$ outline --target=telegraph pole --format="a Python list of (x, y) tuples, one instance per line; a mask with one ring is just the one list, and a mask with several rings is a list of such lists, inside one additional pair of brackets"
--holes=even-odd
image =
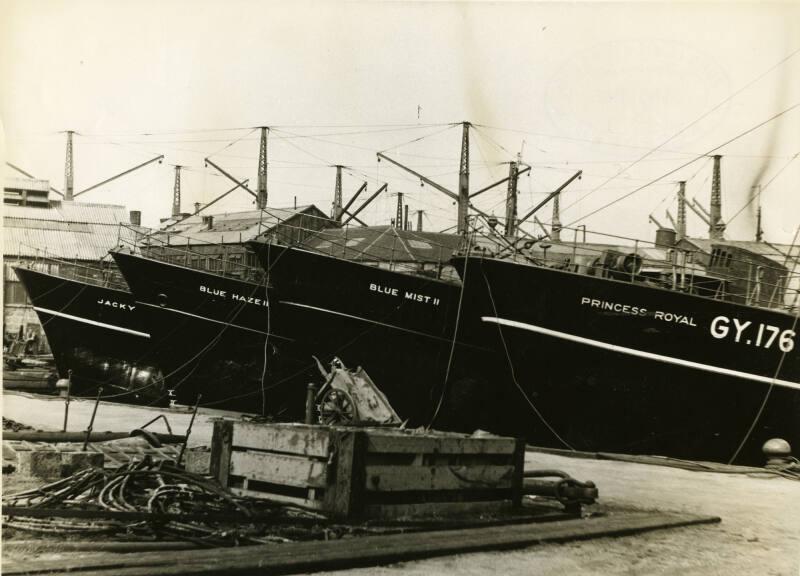
[(74, 191), (74, 184), (73, 179), (74, 175), (73, 156), (73, 137), (74, 131), (69, 130), (66, 132), (67, 136), (67, 142), (65, 164), (65, 192), (64, 199), (67, 201), (72, 201), (74, 197), (73, 193)]
[(266, 209), (268, 196), (267, 175), (267, 139), (269, 127), (261, 127), (261, 132), (259, 158), (257, 186), (257, 205), (260, 210)]

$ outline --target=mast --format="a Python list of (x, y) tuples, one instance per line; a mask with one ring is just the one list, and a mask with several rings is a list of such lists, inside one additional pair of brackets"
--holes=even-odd
[(173, 194), (172, 211), (172, 217), (179, 217), (181, 212), (180, 213), (181, 201), (181, 178), (180, 174), (181, 166), (179, 165), (175, 165), (175, 173)]
[(67, 136), (67, 140), (65, 164), (65, 192), (64, 199), (67, 201), (72, 201), (74, 196), (73, 195), (74, 188), (73, 181), (74, 174), (73, 157), (73, 137), (74, 131), (69, 130), (66, 132)]
[(553, 197), (553, 210), (551, 222), (551, 240), (555, 242), (561, 242), (560, 233), (562, 225), (560, 218), (560, 192)]
[(720, 167), (721, 159), (721, 155), (713, 155), (714, 159), (710, 211), (709, 236), (711, 240), (723, 240), (725, 228), (725, 224), (722, 219), (721, 210), (722, 205), (721, 190), (721, 171)]
[(399, 229), (403, 229), (403, 193), (398, 191), (397, 196), (397, 203), (395, 223), (395, 227)]
[(462, 122), (462, 145), (460, 159), (458, 201), (458, 214), (457, 231), (459, 234), (466, 233), (469, 204), (469, 134), (470, 122)]
[(677, 240), (680, 240), (686, 237), (686, 198), (685, 193), (686, 181), (680, 181), (679, 183), (677, 217), (677, 224), (676, 228), (677, 236)]
[(260, 144), (257, 189), (257, 207), (262, 211), (267, 205), (268, 194), (267, 179), (268, 168), (267, 157), (267, 139), (269, 127), (261, 127)]
[(517, 204), (518, 166), (518, 162), (509, 162), (509, 173), (507, 193), (506, 203), (505, 226), (505, 235), (508, 237), (514, 236), (516, 232)]
[(342, 220), (342, 170), (343, 166), (339, 165), (336, 165), (336, 177), (334, 198), (331, 216), (332, 220), (337, 224), (341, 224)]

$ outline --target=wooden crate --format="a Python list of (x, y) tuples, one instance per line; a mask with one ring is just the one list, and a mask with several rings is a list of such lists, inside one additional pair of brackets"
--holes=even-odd
[(269, 424), (220, 420), (214, 423), (211, 458), (211, 473), (235, 494), (283, 501), (339, 517), (396, 518), (494, 512), (520, 505), (524, 462), (524, 441), (496, 436), (475, 437), (441, 432), (423, 433), (382, 428), (355, 428), (294, 424)]

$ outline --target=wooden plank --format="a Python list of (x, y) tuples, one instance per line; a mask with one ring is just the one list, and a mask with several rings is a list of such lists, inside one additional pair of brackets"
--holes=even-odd
[(510, 465), (502, 466), (497, 465), (475, 466), (413, 466), (367, 465), (365, 482), (367, 490), (375, 492), (429, 490), (463, 490), (492, 488), (507, 489), (512, 488), (514, 467)]
[(327, 483), (327, 467), (326, 462), (305, 457), (265, 452), (249, 451), (233, 451), (230, 460), (230, 475), (242, 476), (246, 478), (275, 484), (302, 487), (325, 487)]
[(542, 544), (635, 534), (652, 530), (715, 523), (721, 520), (717, 517), (684, 514), (635, 512), (616, 514), (585, 519), (555, 521), (536, 524), (509, 525), (372, 536), (334, 540), (251, 546), (205, 550), (177, 551), (168, 554), (153, 552), (130, 555), (84, 555), (80, 557), (66, 557), (55, 560), (29, 560), (3, 563), (3, 576), (58, 574), (67, 572), (82, 576), (166, 576), (211, 575), (294, 574), (378, 565), (455, 554), (494, 550), (504, 550)]
[(325, 509), (328, 513), (337, 518), (345, 518), (358, 515), (363, 504), (364, 478), (365, 467), (364, 463), (365, 457), (367, 436), (362, 430), (341, 430), (333, 431), (331, 448), (336, 456), (335, 473), (334, 479), (329, 478), (328, 486), (325, 495)]
[(513, 455), (515, 450), (515, 439), (502, 437), (482, 438), (460, 437), (448, 437), (428, 435), (409, 435), (382, 433), (369, 433), (367, 449), (369, 453), (441, 453), (464, 454), (502, 454)]
[(228, 420), (215, 420), (213, 426), (210, 463), (210, 475), (218, 480), (221, 486), (226, 487), (228, 484), (228, 479), (232, 444), (233, 422)]
[(318, 426), (287, 424), (276, 424), (245, 422), (236, 422), (233, 433), (233, 446), (240, 448), (256, 449), (291, 454), (299, 454), (324, 458), (328, 458), (330, 429), (322, 426)]
[(387, 520), (392, 519), (435, 517), (449, 517), (506, 512), (512, 508), (511, 500), (496, 500), (494, 501), (457, 502), (427, 502), (403, 504), (372, 504), (365, 506), (364, 515), (370, 518)]
[(311, 510), (320, 512), (324, 511), (324, 504), (322, 500), (317, 500), (309, 499), (253, 490), (249, 490), (241, 488), (229, 488), (230, 492), (237, 496), (257, 498), (289, 504)]

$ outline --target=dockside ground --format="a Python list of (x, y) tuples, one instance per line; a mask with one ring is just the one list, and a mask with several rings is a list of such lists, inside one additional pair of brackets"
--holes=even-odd
[[(526, 455), (526, 467), (562, 469), (578, 479), (595, 481), (600, 491), (600, 501), (586, 512), (623, 511), (671, 511), (720, 516), (722, 523), (657, 531), (621, 538), (608, 538), (558, 545), (546, 544), (513, 551), (475, 553), (369, 568), (334, 572), (338, 574), (468, 575), (525, 573), (530, 574), (566, 573), (599, 575), (632, 574), (664, 575), (671, 574), (707, 574), (800, 575), (800, 482), (783, 478), (720, 472), (699, 472), (648, 464), (570, 457), (539, 452), (531, 448)], [(63, 404), (58, 400), (17, 393), (5, 393), (2, 413), (5, 417), (44, 430), (60, 430), (63, 418)], [(93, 430), (129, 430), (139, 427), (159, 413), (153, 409), (116, 405), (101, 405)], [(209, 445), (212, 431), (210, 419), (223, 413), (216, 411), (202, 411), (193, 425), (189, 446)], [(76, 400), (70, 406), (70, 430), (84, 430), (91, 414), (92, 401)], [(175, 432), (182, 433), (188, 425), (190, 413), (164, 410)]]

